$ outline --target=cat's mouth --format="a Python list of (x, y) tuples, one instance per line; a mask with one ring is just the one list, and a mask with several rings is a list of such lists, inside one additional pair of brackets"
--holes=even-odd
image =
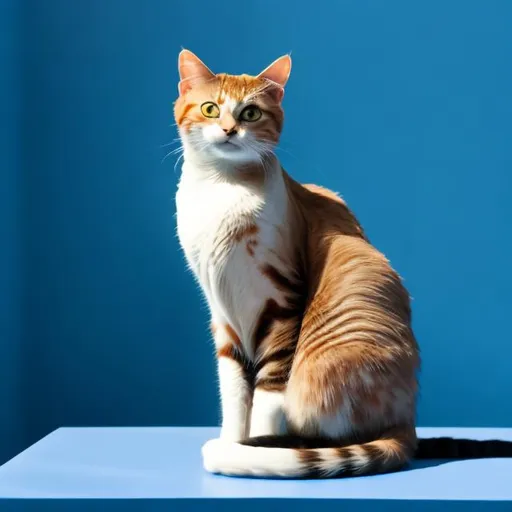
[(236, 162), (257, 160), (257, 155), (255, 154), (247, 147), (240, 142), (230, 138), (223, 141), (219, 141), (212, 143), (211, 148), (215, 156), (220, 159), (225, 160), (236, 161)]
[(215, 146), (220, 149), (225, 150), (231, 151), (234, 150), (238, 150), (243, 149), (237, 144), (232, 140), (228, 139), (227, 140), (220, 142), (215, 143)]

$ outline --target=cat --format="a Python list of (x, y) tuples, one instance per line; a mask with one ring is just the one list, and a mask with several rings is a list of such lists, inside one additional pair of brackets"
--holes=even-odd
[(220, 438), (208, 441), (201, 450), (206, 471), (228, 475), (279, 477), (326, 477), (372, 474), (399, 470), (415, 457), (512, 455), (512, 444), (501, 441), (417, 440), (415, 426), (419, 349), (411, 325), (410, 295), (384, 255), (371, 244), (354, 214), (337, 194), (320, 186), (299, 184), (282, 168), (274, 151), (279, 141), (284, 119), (282, 100), (291, 69), (290, 55), (280, 57), (256, 76), (215, 74), (193, 53), (184, 49), (179, 56), (179, 94), (173, 109), (182, 144), (184, 161), (176, 195), (178, 237), (188, 264), (206, 298), (211, 315), (211, 327), (217, 354), (222, 416)]

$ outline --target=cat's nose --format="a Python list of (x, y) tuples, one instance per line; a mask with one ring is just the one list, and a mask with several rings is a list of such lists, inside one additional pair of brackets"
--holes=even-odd
[(225, 134), (229, 136), (234, 134), (236, 133), (237, 123), (235, 119), (231, 113), (227, 112), (221, 117), (220, 122), (220, 126), (223, 130)]

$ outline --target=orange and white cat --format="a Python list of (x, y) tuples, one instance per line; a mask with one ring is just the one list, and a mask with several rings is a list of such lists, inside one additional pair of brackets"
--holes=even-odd
[[(336, 194), (318, 186), (297, 184), (282, 168), (274, 152), (283, 126), (282, 99), (291, 68), (290, 56), (280, 57), (257, 76), (216, 74), (191, 52), (184, 49), (179, 56), (179, 96), (175, 104), (175, 115), (185, 157), (176, 198), (179, 239), (188, 263), (208, 301), (217, 356), (222, 412), (221, 438), (208, 441), (203, 448), (204, 468), (221, 474), (295, 477), (354, 475), (396, 470), (420, 453), (414, 427), (419, 356), (413, 331), (408, 293), (385, 257), (371, 245), (354, 215)], [(435, 456), (437, 443), (425, 443), (422, 456)], [(478, 457), (473, 444), (464, 453)]]

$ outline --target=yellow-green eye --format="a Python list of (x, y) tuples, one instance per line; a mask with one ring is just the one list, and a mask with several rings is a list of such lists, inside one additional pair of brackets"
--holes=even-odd
[(248, 106), (241, 112), (240, 117), (241, 120), (249, 122), (253, 122), (258, 120), (260, 119), (262, 115), (262, 111), (256, 106)]
[(215, 103), (211, 102), (206, 102), (201, 105), (201, 111), (204, 116), (208, 118), (218, 118), (220, 114), (220, 110), (219, 108)]

